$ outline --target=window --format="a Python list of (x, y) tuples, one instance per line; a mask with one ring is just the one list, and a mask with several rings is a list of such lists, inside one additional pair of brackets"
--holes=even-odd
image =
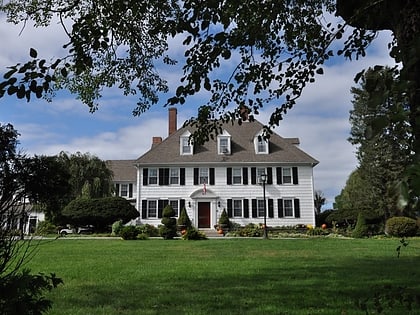
[(148, 200), (147, 203), (147, 217), (152, 218), (157, 218), (157, 201), (155, 200)]
[(258, 217), (264, 217), (265, 212), (264, 209), (264, 200), (262, 199), (258, 199), (257, 202), (257, 209)]
[(291, 184), (292, 182), (292, 172), (291, 168), (283, 168), (282, 171), (282, 183), (285, 184)]
[(190, 137), (191, 133), (188, 131), (187, 131), (183, 133), (180, 138), (180, 154), (183, 155), (192, 155), (193, 153), (193, 145), (191, 141), (190, 142)]
[(171, 168), (169, 173), (170, 175), (169, 183), (172, 185), (180, 184), (179, 183), (179, 169), (175, 168)]
[(182, 137), (182, 153), (185, 154), (190, 154), (191, 152), (191, 147), (189, 143), (189, 139), (184, 137), (183, 139)]
[[(267, 172), (265, 168), (257, 168), (256, 170), (256, 174), (258, 183), (262, 184), (261, 177), (262, 174), (266, 174), (267, 176)], [(266, 183), (267, 185), (267, 182)]]
[(200, 168), (199, 171), (199, 184), (205, 184), (209, 183), (208, 178), (208, 172), (209, 174), (208, 168)]
[(233, 200), (233, 216), (236, 217), (243, 217), (243, 211), (242, 200)]
[(179, 201), (177, 200), (169, 200), (169, 204), (175, 212), (175, 217), (178, 217), (179, 215)]
[(262, 136), (262, 132), (260, 132), (260, 133), (256, 135), (254, 139), (254, 143), (256, 154), (268, 154), (269, 148), (268, 150), (269, 144), (269, 143), (267, 139), (263, 139)]
[(148, 180), (148, 184), (151, 185), (156, 185), (158, 182), (158, 170), (155, 168), (151, 168), (149, 169)]
[(229, 154), (230, 152), (230, 141), (229, 137), (219, 137), (219, 154)]
[(120, 196), (123, 197), (127, 197), (128, 195), (128, 184), (121, 184), (120, 187)]
[(284, 216), (287, 217), (292, 217), (294, 216), (293, 205), (293, 200), (291, 199), (284, 199), (283, 202)]
[(232, 171), (232, 183), (235, 184), (241, 184), (242, 182), (242, 169), (240, 168), (233, 168)]

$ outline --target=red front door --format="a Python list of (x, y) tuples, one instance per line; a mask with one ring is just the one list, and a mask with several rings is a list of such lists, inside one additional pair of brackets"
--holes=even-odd
[(198, 228), (210, 228), (210, 202), (199, 202), (198, 205)]

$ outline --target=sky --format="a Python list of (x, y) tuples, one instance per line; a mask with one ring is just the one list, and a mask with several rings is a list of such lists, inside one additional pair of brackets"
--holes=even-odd
[[(51, 103), (41, 99), (32, 99), (29, 103), (24, 100), (17, 100), (14, 96), (0, 98), (0, 124), (11, 123), (21, 135), (19, 148), (29, 155), (55, 155), (62, 151), (73, 153), (80, 152), (95, 155), (104, 160), (111, 159), (136, 159), (150, 149), (153, 136), (159, 136), (163, 138), (168, 137), (168, 109), (159, 104), (139, 117), (133, 117), (132, 112), (136, 104), (136, 99), (132, 97), (125, 97), (116, 89), (108, 89), (101, 100), (99, 110), (90, 114), (88, 107), (77, 100), (75, 95), (63, 92), (58, 93)], [(275, 132), (283, 137), (298, 137), (300, 141), (300, 148), (320, 162), (314, 169), (314, 189), (322, 192), (327, 200), (324, 210), (331, 208), (335, 198), (344, 187), (348, 176), (357, 167), (356, 150), (347, 140), (350, 134), (349, 112), (352, 108), (350, 88), (356, 85), (353, 80), (354, 76), (363, 69), (376, 65), (394, 65), (393, 61), (388, 55), (387, 45), (390, 39), (390, 34), (385, 32), (380, 34), (368, 51), (367, 56), (357, 61), (349, 61), (339, 58), (324, 68), (324, 74), (316, 78), (316, 82), (306, 88), (296, 106), (288, 112)], [(26, 60), (31, 46), (38, 50), (39, 56), (56, 57), (61, 56), (61, 47), (64, 42), (61, 31), (56, 27), (46, 30), (35, 30), (28, 25), (22, 32), (22, 26), (7, 24), (4, 17), (0, 15), (0, 37), (2, 41), (0, 48), (0, 74), (6, 72), (6, 67)], [(178, 128), (186, 120), (197, 113), (198, 98), (193, 98), (182, 106), (178, 106)], [(177, 86), (176, 78), (182, 75), (171, 70), (162, 73), (172, 87)], [(266, 124), (273, 108), (268, 106), (255, 118)]]

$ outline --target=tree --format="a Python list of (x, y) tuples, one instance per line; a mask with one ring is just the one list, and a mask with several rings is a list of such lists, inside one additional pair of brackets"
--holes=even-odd
[(46, 291), (51, 290), (63, 282), (53, 274), (48, 275), (40, 274), (32, 275), (28, 269), (23, 269), (24, 264), (28, 262), (36, 246), (29, 241), (22, 241), (16, 237), (16, 231), (21, 230), (21, 225), (26, 215), (25, 208), (26, 191), (25, 187), (31, 174), (24, 168), (26, 156), (17, 151), (18, 139), (18, 133), (11, 124), (0, 125), (0, 309), (4, 315), (25, 314), (42, 314), (51, 307), (51, 302), (42, 295)]
[(315, 204), (315, 214), (318, 215), (321, 213), (322, 206), (326, 203), (326, 199), (321, 191), (315, 191), (314, 206)]
[[(398, 200), (398, 195), (395, 190), (396, 183), (402, 177), (403, 173), (410, 161), (412, 154), (411, 150), (412, 146), (411, 129), (408, 119), (408, 105), (406, 96), (399, 94), (398, 90), (399, 82), (396, 78), (394, 69), (384, 68), (386, 69), (370, 69), (362, 76), (360, 87), (353, 87), (351, 91), (353, 95), (353, 109), (350, 113), (351, 133), (349, 140), (353, 145), (357, 145), (356, 154), (359, 161), (359, 167), (358, 172), (362, 179), (369, 183), (377, 201), (377, 206), (384, 211), (385, 219), (394, 215), (399, 211)], [(376, 89), (387, 96), (383, 103), (370, 103), (368, 90), (371, 82), (375, 82)]]
[(101, 160), (97, 157), (93, 156), (88, 153), (83, 154), (79, 152), (70, 155), (62, 151), (58, 156), (58, 160), (62, 163), (63, 167), (67, 169), (70, 175), (69, 181), (71, 188), (71, 200), (75, 198), (81, 197), (98, 198), (111, 196), (113, 189), (112, 177), (113, 175), (111, 171), (107, 168), (105, 161)]
[(106, 230), (116, 221), (121, 220), (123, 224), (124, 224), (138, 217), (139, 213), (129, 201), (120, 197), (109, 197), (105, 198), (78, 198), (70, 202), (63, 210), (62, 214), (67, 222), (76, 226), (93, 225), (98, 230)]
[(162, 225), (160, 228), (160, 233), (162, 237), (166, 240), (168, 240), (173, 239), (176, 235), (177, 237), (177, 224), (175, 216), (175, 212), (171, 205), (167, 205), (163, 210), (162, 217), (161, 221)]

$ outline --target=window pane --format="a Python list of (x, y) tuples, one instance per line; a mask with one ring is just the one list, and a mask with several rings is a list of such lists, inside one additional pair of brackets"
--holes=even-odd
[(262, 199), (258, 199), (257, 202), (258, 213), (258, 217), (264, 217), (264, 200)]
[(292, 200), (286, 199), (287, 200), (283, 200), (284, 204), (284, 215), (287, 217), (292, 217), (293, 215), (293, 204)]
[(202, 184), (206, 183), (207, 185), (208, 181), (208, 169), (206, 168), (200, 168), (199, 173), (199, 183)]
[(226, 138), (220, 138), (219, 141), (220, 146), (219, 150), (220, 148), (220, 153), (227, 153), (229, 152), (228, 143), (228, 139)]
[(283, 179), (283, 183), (288, 184), (292, 183), (292, 181), (291, 168), (283, 168), (282, 171)]
[(148, 203), (148, 217), (156, 218), (157, 216), (157, 201), (155, 200), (149, 200)]
[(239, 168), (234, 168), (232, 171), (232, 180), (233, 184), (241, 184), (242, 180), (242, 170)]
[(149, 184), (157, 184), (157, 176), (158, 178), (157, 173), (158, 173), (157, 169), (149, 169)]
[(182, 152), (185, 153), (191, 153), (191, 147), (189, 141), (189, 139), (187, 138), (182, 138)]
[(179, 213), (178, 200), (171, 200), (170, 199), (169, 204), (175, 212), (175, 217), (178, 217), (179, 215)]
[(126, 184), (121, 184), (120, 187), (121, 187), (120, 196), (125, 197), (129, 196), (128, 195), (128, 185)]
[(242, 200), (233, 200), (233, 213), (234, 217), (242, 217)]
[(178, 169), (170, 169), (170, 184), (178, 184), (179, 178), (178, 173)]

